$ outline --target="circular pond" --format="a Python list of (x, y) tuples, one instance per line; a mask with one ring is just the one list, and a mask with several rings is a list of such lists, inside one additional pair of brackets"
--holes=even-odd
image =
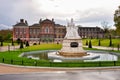
[[(120, 54), (112, 52), (102, 51), (97, 51), (87, 50), (87, 54), (88, 54), (92, 56), (93, 54), (93, 58), (88, 59), (90, 58), (81, 59), (82, 57), (77, 60), (81, 60), (85, 62), (90, 61), (118, 61), (120, 58)], [(44, 50), (42, 51), (35, 51), (22, 53), (20, 56), (22, 57), (26, 57), (30, 59), (43, 60), (52, 60), (53, 62), (54, 58), (49, 57), (49, 54), (53, 53), (57, 53), (59, 51), (55, 50)], [(60, 58), (55, 58), (55, 60), (61, 60)], [(73, 58), (75, 59), (79, 58), (77, 57)], [(67, 59), (68, 58), (64, 58), (62, 59)], [(73, 59), (72, 57), (71, 60)], [(62, 60), (63, 61), (65, 60)]]

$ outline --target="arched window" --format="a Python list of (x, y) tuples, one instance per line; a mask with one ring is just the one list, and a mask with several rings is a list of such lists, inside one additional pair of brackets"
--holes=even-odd
[(47, 26), (45, 29), (45, 33), (49, 33), (49, 28)]

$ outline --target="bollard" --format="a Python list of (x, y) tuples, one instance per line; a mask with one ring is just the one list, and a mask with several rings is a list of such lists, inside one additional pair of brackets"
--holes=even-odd
[(101, 62), (99, 62), (99, 67), (101, 67)]
[(118, 43), (118, 47), (117, 45), (118, 49), (119, 52), (119, 49), (120, 45)]
[(2, 60), (3, 64), (4, 62), (4, 57)]
[(116, 61), (114, 61), (114, 66), (116, 66)]
[(22, 59), (22, 65), (24, 65), (24, 61)]
[(13, 59), (11, 59), (11, 64), (13, 64)]
[(37, 66), (37, 61), (34, 62), (35, 66)]

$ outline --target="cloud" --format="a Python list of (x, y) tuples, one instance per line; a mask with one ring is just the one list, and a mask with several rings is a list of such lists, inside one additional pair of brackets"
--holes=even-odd
[[(77, 9), (75, 14), (76, 14), (75, 18), (76, 16), (76, 21), (77, 23), (86, 24), (90, 24), (91, 25), (92, 23), (94, 26), (101, 25), (102, 20), (103, 21), (106, 21), (110, 23), (112, 23), (113, 15), (112, 17), (111, 12), (107, 11), (109, 10), (98, 8), (93, 8), (95, 9), (90, 9), (83, 12), (82, 12), (78, 10)], [(95, 23), (98, 25), (94, 25)]]
[[(54, 18), (56, 23), (60, 23), (61, 24), (66, 25), (67, 21), (66, 19), (70, 20), (70, 18), (74, 18), (76, 24), (84, 25), (89, 26), (95, 26), (100, 25), (101, 22), (104, 21), (110, 22), (110, 24), (113, 24), (113, 8), (115, 8), (117, 5), (117, 0), (116, 1), (116, 3), (111, 3), (115, 5), (114, 6), (115, 7), (110, 8), (108, 7), (112, 6), (114, 5), (106, 4), (103, 4), (106, 6), (100, 5), (104, 3), (104, 1), (101, 1), (91, 0), (90, 3), (86, 3), (87, 0), (84, 1), (76, 0), (76, 2), (73, 0), (38, 0), (40, 1), (36, 0), (0, 0), (0, 20), (0, 24), (2, 24), (10, 26), (14, 25), (17, 22), (22, 18), (27, 20), (29, 25), (31, 25), (35, 23), (38, 23), (40, 18), (46, 19), (45, 18), (51, 19)], [(97, 2), (96, 3), (96, 4), (91, 2), (93, 1)], [(96, 7), (93, 5), (91, 5), (93, 4), (98, 5)], [(82, 3), (85, 3), (89, 5), (85, 5)], [(98, 4), (99, 2), (103, 2), (99, 4)], [(104, 0), (107, 1), (109, 1), (108, 0)], [(113, 0), (110, 0), (111, 1)], [(48, 3), (50, 4), (47, 4)]]
[(0, 30), (7, 29), (12, 29), (12, 27), (11, 26), (3, 25), (5, 24), (0, 24)]

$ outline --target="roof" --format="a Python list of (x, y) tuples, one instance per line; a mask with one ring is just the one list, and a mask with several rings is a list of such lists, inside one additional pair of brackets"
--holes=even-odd
[(23, 23), (18, 23), (13, 26), (29, 26), (27, 24)]
[(95, 26), (97, 27), (87, 27), (77, 26), (80, 28), (97, 28), (101, 29), (102, 28)]
[(28, 27), (40, 27), (40, 24), (36, 23), (37, 24), (34, 24)]
[(46, 19), (41, 22), (42, 23), (54, 23), (54, 22), (48, 19)]
[(64, 26), (59, 24), (55, 24), (55, 27), (66, 27)]

